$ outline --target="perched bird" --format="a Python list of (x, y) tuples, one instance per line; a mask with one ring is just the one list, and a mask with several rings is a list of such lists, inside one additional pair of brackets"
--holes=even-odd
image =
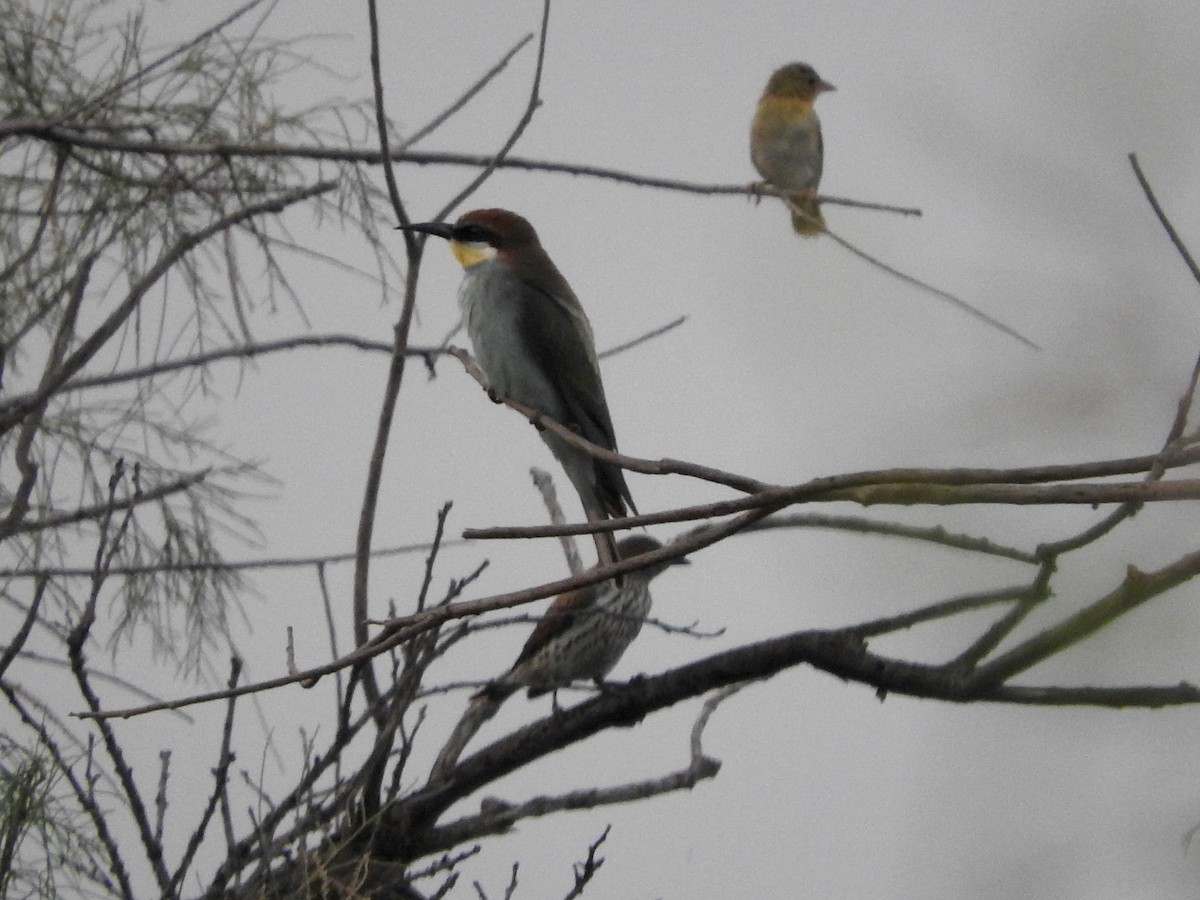
[[(503, 699), (522, 687), (527, 687), (530, 698), (567, 686), (576, 680), (591, 679), (598, 685), (613, 668), (640, 631), (651, 606), (649, 582), (672, 564), (687, 564), (683, 558), (634, 571), (626, 575), (620, 586), (611, 580), (558, 595), (530, 636), (509, 672), (482, 690), (480, 694), (494, 700)], [(648, 535), (636, 534), (618, 541), (617, 553), (624, 560), (660, 549), (663, 544)]]
[(800, 62), (778, 68), (771, 76), (757, 106), (751, 129), (751, 156), (753, 164), (766, 182), (778, 189), (797, 193), (789, 200), (794, 230), (801, 235), (818, 235), (824, 228), (824, 221), (815, 198), (823, 170), (823, 145), (819, 120), (813, 105), (816, 98), (822, 92), (835, 90), (834, 86), (822, 80), (811, 66)]
[[(466, 213), (453, 224), (427, 223), (399, 226), (405, 230), (423, 232), (447, 239), (465, 274), (459, 290), (459, 301), (477, 362), (488, 381), (492, 400), (506, 398), (527, 405), (607, 450), (616, 450), (616, 441), (601, 379), (591, 326), (577, 297), (541, 245), (533, 227), (525, 218), (504, 209), (483, 209)], [(624, 515), (627, 507), (637, 513), (621, 468), (598, 460), (546, 430), (541, 435), (577, 490), (588, 522)], [(615, 562), (615, 541), (610, 532), (594, 535), (601, 564)]]
[[(590, 679), (602, 686), (603, 678), (613, 669), (640, 630), (651, 608), (650, 581), (671, 565), (688, 564), (683, 558), (629, 572), (620, 583), (610, 580), (559, 595), (535, 628), (509, 671), (476, 693), (434, 764), (429, 781), (441, 780), (450, 770), (473, 735), (483, 723), (493, 716), (505, 699), (524, 687), (531, 698), (565, 687), (578, 680)], [(664, 545), (643, 533), (623, 538), (616, 546), (622, 560), (658, 550)]]

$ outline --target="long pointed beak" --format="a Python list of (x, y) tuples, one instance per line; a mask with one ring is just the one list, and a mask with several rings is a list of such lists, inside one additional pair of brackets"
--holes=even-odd
[(836, 91), (836, 87), (830, 83), (821, 80), (818, 85), (818, 92), (823, 92)]
[(427, 223), (414, 223), (396, 226), (396, 230), (401, 230), (428, 234), (440, 237), (449, 240), (452, 236), (452, 226), (447, 223), (441, 222), (431, 222)]

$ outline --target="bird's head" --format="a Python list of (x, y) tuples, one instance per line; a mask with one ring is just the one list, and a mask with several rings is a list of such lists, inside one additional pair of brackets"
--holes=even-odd
[(418, 223), (398, 226), (399, 230), (431, 234), (448, 240), (452, 253), (465, 269), (494, 258), (513, 257), (530, 248), (540, 247), (538, 237), (532, 225), (523, 217), (505, 209), (494, 208), (476, 210), (465, 213), (452, 225), (440, 222)]
[(811, 103), (820, 93), (836, 90), (834, 86), (821, 78), (812, 66), (804, 63), (792, 63), (777, 69), (771, 76), (764, 92), (764, 97), (793, 98), (803, 100)]
[[(662, 549), (663, 545), (660, 541), (646, 534), (639, 533), (628, 536), (617, 542), (617, 554), (621, 561)], [(644, 574), (647, 579), (652, 578), (672, 565), (690, 565), (690, 560), (681, 557), (643, 569), (637, 574)]]

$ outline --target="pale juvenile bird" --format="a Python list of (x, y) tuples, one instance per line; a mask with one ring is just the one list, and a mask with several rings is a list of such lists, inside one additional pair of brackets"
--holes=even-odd
[(797, 193), (789, 199), (794, 230), (799, 234), (809, 236), (819, 234), (824, 228), (824, 221), (815, 198), (823, 170), (823, 146), (820, 123), (813, 104), (819, 93), (835, 90), (834, 86), (822, 80), (811, 66), (800, 62), (780, 67), (772, 74), (758, 103), (751, 127), (751, 156), (753, 164), (766, 182), (778, 189)]
[[(591, 326), (574, 292), (542, 247), (534, 229), (525, 218), (504, 209), (484, 209), (465, 213), (455, 224), (427, 223), (399, 226), (404, 230), (423, 232), (447, 239), (465, 274), (459, 290), (459, 301), (477, 362), (489, 384), (492, 399), (506, 398), (527, 405), (607, 450), (616, 450), (616, 439), (600, 375)], [(577, 490), (588, 522), (624, 515), (627, 508), (637, 513), (621, 468), (595, 459), (547, 430), (541, 435)], [(600, 563), (615, 561), (615, 540), (610, 533), (594, 535)]]
[[(651, 607), (650, 582), (672, 564), (688, 564), (681, 558), (637, 570), (626, 575), (619, 586), (612, 580), (567, 592), (556, 598), (531, 634), (510, 670), (478, 693), (493, 700), (503, 699), (522, 687), (527, 687), (530, 698), (570, 685), (573, 681), (589, 679), (600, 685), (639, 633)], [(663, 544), (648, 535), (634, 534), (617, 543), (618, 557), (624, 560), (660, 549)]]
[[(452, 768), (470, 739), (484, 722), (491, 718), (507, 698), (524, 687), (531, 698), (568, 686), (575, 681), (589, 679), (600, 686), (641, 630), (651, 606), (649, 582), (671, 565), (688, 564), (687, 559), (675, 559), (626, 574), (620, 583), (610, 580), (559, 595), (534, 629), (510, 670), (475, 694), (431, 770), (430, 782), (441, 780)], [(662, 548), (662, 543), (646, 535), (638, 534), (623, 538), (617, 545), (618, 556), (624, 560)]]

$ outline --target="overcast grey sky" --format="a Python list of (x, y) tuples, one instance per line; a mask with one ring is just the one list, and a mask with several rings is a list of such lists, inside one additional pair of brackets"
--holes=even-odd
[[(777, 482), (896, 465), (1012, 466), (1133, 455), (1158, 449), (1197, 351), (1200, 295), (1143, 201), (1125, 156), (1135, 150), (1179, 231), (1200, 251), (1200, 5), (1181, 2), (1020, 2), (560, 3), (552, 11), (541, 106), (515, 154), (703, 182), (749, 183), (748, 122), (767, 75), (782, 62), (807, 61), (839, 89), (819, 99), (826, 148), (824, 193), (922, 208), (920, 220), (828, 206), (829, 227), (869, 252), (966, 299), (1042, 344), (1037, 353), (860, 262), (829, 241), (797, 239), (778, 203), (654, 191), (585, 178), (500, 172), (469, 205), (510, 207), (528, 217), (587, 309), (602, 348), (684, 315), (683, 328), (603, 365), (619, 445), (634, 456), (683, 458)], [(611, 821), (604, 868), (587, 896), (623, 898), (1194, 898), (1200, 886), (1200, 858), (1182, 840), (1200, 818), (1197, 711), (1132, 712), (966, 707), (889, 697), (802, 668), (735, 696), (712, 719), (704, 749), (724, 762), (719, 776), (689, 792), (644, 804), (525, 823), (466, 869), (500, 897), (513, 859), (522, 862), (519, 897), (559, 897), (571, 887), (570, 865)], [(1026, 577), (1025, 570), (929, 548), (827, 532), (738, 536), (655, 582), (656, 615), (727, 632), (709, 643), (647, 631), (613, 673), (623, 679), (783, 631), (845, 624)], [(238, 454), (265, 459), (281, 487), (255, 506), (271, 556), (350, 550), (387, 366), (381, 357), (298, 354), (261, 361), (252, 377), (224, 385), (219, 431)], [(451, 534), (471, 526), (542, 523), (545, 515), (526, 470), (553, 463), (528, 424), (488, 400), (456, 365), (441, 364), (434, 382), (412, 367), (401, 398), (375, 540), (381, 547), (427, 539), (439, 505), (452, 498)], [(387, 100), (403, 128), (422, 126), (540, 20), (538, 2), (383, 3)], [(1198, 681), (1196, 587), (1189, 584), (1030, 680), (1105, 684)], [(504, 781), (506, 799), (651, 776), (685, 765), (694, 703), (629, 732), (605, 736)], [(309, 72), (279, 97), (285, 105), (368, 94), (366, 10), (311, 0), (282, 0), (270, 31), (328, 36), (304, 46), (349, 79)], [(1194, 506), (1147, 510), (1124, 531), (1065, 566), (1054, 603), (1071, 609), (1117, 585), (1128, 563), (1153, 569), (1191, 545)], [(316, 664), (329, 653), (316, 586), (309, 575), (263, 578), (250, 612), (251, 679), (280, 674), (284, 625), (297, 626), (301, 657)], [(531, 47), (467, 109), (420, 147), (481, 154), (498, 148), (522, 111), (535, 59)], [(1072, 533), (1097, 511), (965, 508), (876, 513), (1029, 546)], [(312, 328), (388, 340), (399, 305), (382, 306), (373, 287), (317, 268), (299, 283)], [(476, 597), (561, 576), (561, 555), (550, 542), (461, 548), (445, 555), (439, 583), (492, 560)], [(435, 343), (454, 325), (459, 268), (443, 247), (431, 245), (423, 271), (414, 343)], [(399, 187), (414, 219), (430, 217), (472, 173), (466, 170), (400, 167)], [(643, 512), (722, 498), (725, 493), (692, 480), (629, 476)], [(979, 620), (916, 632), (878, 645), (930, 661), (951, 656), (980, 628)], [(318, 701), (296, 690), (262, 700), (276, 740), (293, 751)], [(373, 610), (408, 601), (421, 579), (417, 557), (374, 565)], [(525, 636), (511, 629), (491, 638), (488, 656), (448, 659), (442, 678), (482, 678), (503, 670)], [(228, 4), (153, 4), (151, 19), (188, 32), (213, 22)], [(480, 738), (547, 711), (518, 697)], [(288, 311), (252, 323), (258, 338), (297, 333), (300, 321)], [(363, 264), (370, 254), (325, 229), (321, 249)], [(349, 566), (330, 572), (343, 606), (342, 641), (349, 634)], [(452, 702), (426, 724), (429, 755), (458, 708)], [(157, 753), (166, 719), (127, 726)], [(312, 223), (302, 214), (289, 220), (303, 236)], [(262, 740), (247, 718), (245, 747)]]

